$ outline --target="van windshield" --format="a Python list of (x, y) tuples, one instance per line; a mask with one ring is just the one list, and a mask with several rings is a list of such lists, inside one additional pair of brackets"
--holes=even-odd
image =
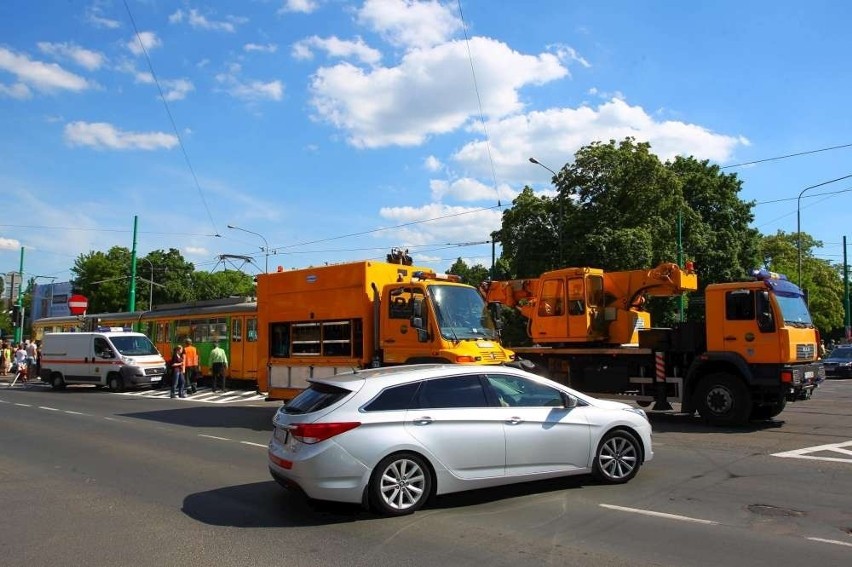
[(146, 336), (116, 336), (109, 338), (122, 356), (132, 356), (158, 355), (159, 353), (153, 343)]

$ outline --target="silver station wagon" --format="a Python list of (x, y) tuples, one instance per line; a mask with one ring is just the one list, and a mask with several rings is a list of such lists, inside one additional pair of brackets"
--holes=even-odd
[(364, 370), (310, 381), (311, 385), (279, 410), (273, 420), (275, 428), (268, 449), (269, 470), (280, 485), (301, 490), (310, 498), (364, 504), (383, 515), (400, 515), (415, 512), (434, 495), (563, 476), (590, 473), (604, 483), (625, 483), (635, 476), (642, 464), (652, 458), (651, 427), (643, 410), (618, 402), (599, 400), (523, 370), (505, 366), (417, 365)]

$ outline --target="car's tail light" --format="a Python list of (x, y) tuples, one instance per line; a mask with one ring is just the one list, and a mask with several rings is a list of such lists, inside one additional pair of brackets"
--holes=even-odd
[(358, 422), (338, 422), (334, 423), (323, 423), (301, 424), (295, 425), (290, 430), (290, 434), (299, 441), (308, 444), (315, 444), (358, 427), (362, 423)]
[(781, 382), (784, 383), (792, 383), (793, 381), (793, 373), (790, 371), (782, 371), (780, 376), (781, 378)]

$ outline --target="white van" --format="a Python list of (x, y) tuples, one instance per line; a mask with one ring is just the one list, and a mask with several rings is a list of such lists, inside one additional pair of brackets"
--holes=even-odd
[(68, 384), (90, 384), (109, 387), (113, 391), (121, 391), (128, 387), (147, 385), (161, 385), (166, 369), (165, 361), (151, 341), (144, 334), (133, 332), (61, 332), (57, 333), (47, 333), (43, 336), (41, 362), (39, 376), (41, 380), (50, 383), (54, 389), (62, 389)]

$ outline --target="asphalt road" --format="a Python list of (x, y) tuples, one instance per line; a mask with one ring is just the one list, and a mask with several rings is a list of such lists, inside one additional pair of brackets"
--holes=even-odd
[(56, 393), (40, 386), (0, 388), (0, 565), (182, 565), (347, 565), (395, 566), (654, 565), (844, 566), (852, 564), (852, 380), (826, 382), (811, 401), (790, 404), (777, 421), (730, 429), (708, 428), (696, 419), (665, 415), (652, 416), (656, 457), (626, 486), (602, 486), (583, 476), (442, 497), (415, 515), (395, 519), (379, 518), (357, 507), (308, 502), (279, 488), (268, 476), (265, 450), (276, 405), (257, 401), (219, 404), (110, 393), (79, 387)]

